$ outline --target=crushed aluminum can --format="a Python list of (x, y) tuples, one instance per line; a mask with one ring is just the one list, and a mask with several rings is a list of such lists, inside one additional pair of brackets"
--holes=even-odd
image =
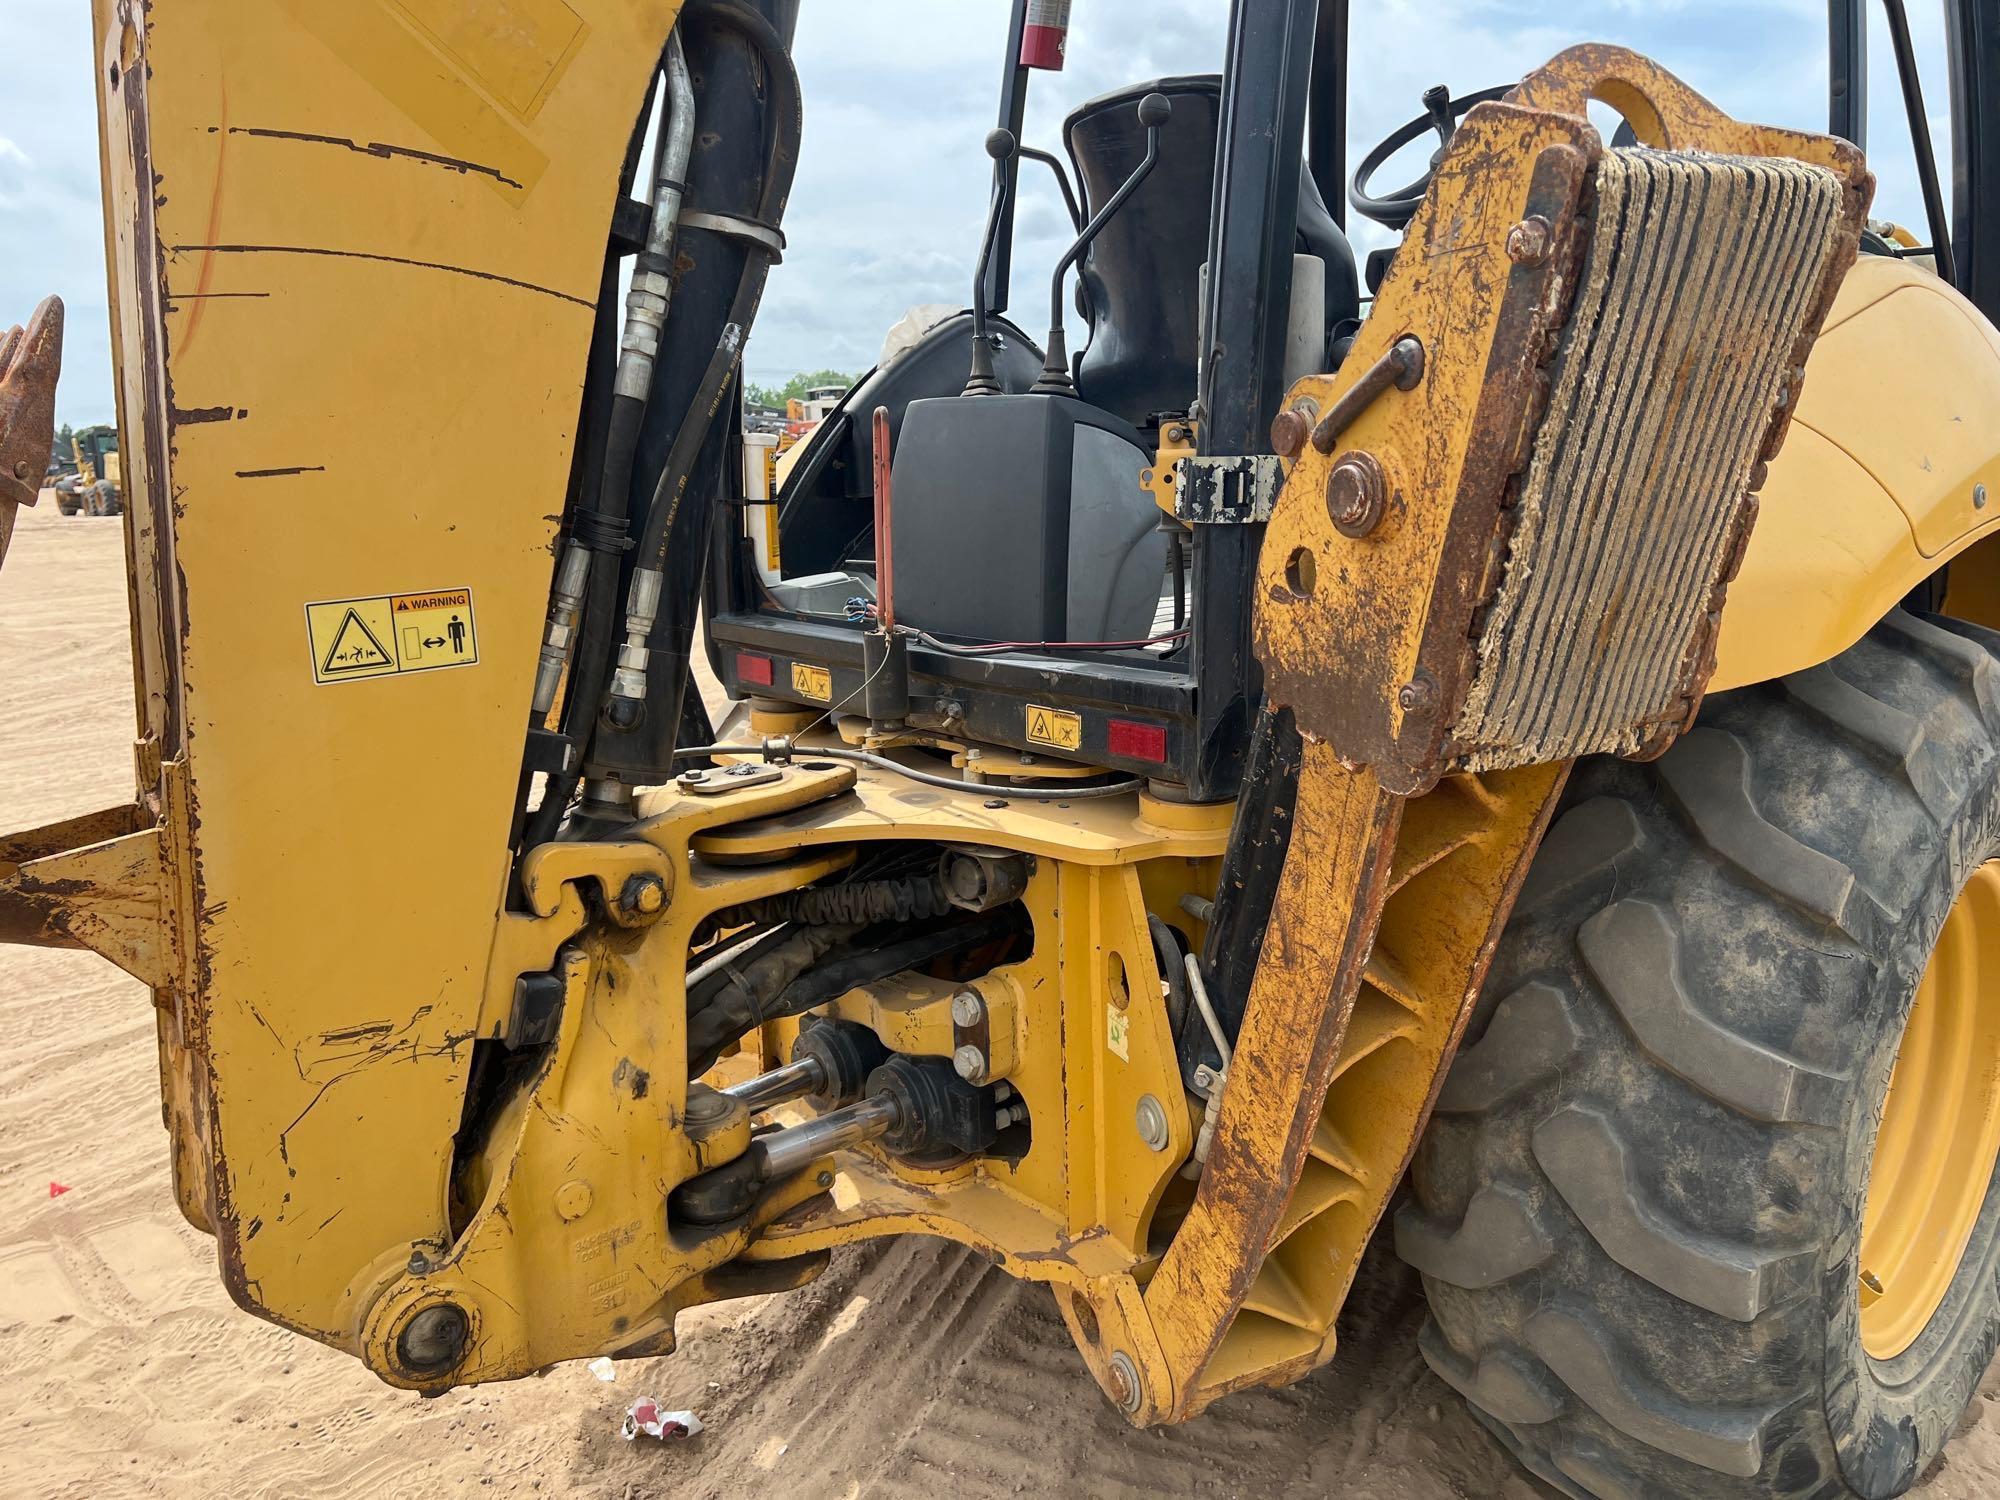
[(643, 1396), (628, 1409), (620, 1434), (627, 1441), (635, 1440), (640, 1433), (666, 1441), (693, 1437), (703, 1431), (703, 1425), (691, 1410), (663, 1410), (655, 1399)]

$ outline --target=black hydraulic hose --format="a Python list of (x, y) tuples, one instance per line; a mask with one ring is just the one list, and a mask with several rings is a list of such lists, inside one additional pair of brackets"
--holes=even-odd
[[(665, 539), (671, 517), (706, 432), (741, 359), (742, 342), (754, 318), (775, 249), (761, 240), (749, 239), (743, 279), (718, 346), (689, 411), (696, 419), (683, 424), (661, 475), (640, 536), (638, 551), (642, 566), (648, 557), (663, 561)], [(770, 96), (767, 114), (772, 126), (764, 183), (755, 219), (774, 234), (781, 223), (793, 183), (802, 131), (802, 104), (798, 78), (782, 38), (762, 15), (730, 0), (699, 0), (689, 8), (698, 19), (735, 30), (756, 48), (765, 62)]]
[(811, 924), (920, 920), (944, 916), (954, 909), (941, 872), (935, 870), (877, 879), (851, 880), (831, 885), (807, 887), (763, 897), (717, 912), (712, 920), (719, 929), (785, 922)]
[[(761, 58), (766, 78), (766, 164), (756, 206), (745, 215), (683, 214), (687, 226), (730, 238), (742, 253), (742, 269), (716, 345), (686, 405), (638, 529), (624, 612), (624, 636), (586, 761), (586, 773), (635, 784), (666, 773), (663, 746), (672, 740), (688, 692), (694, 624), (718, 507), (708, 503), (689, 512), (681, 505), (697, 467), (714, 457), (711, 430), (742, 364), (742, 349), (764, 293), (764, 281), (782, 243), (778, 230), (792, 187), (802, 126), (798, 77), (778, 32), (759, 14), (729, 0), (700, 0), (689, 9), (696, 20), (735, 32)], [(650, 701), (659, 720), (654, 749), (639, 736)]]
[[(765, 1021), (803, 1014), (859, 986), (875, 982), (981, 946), (1016, 929), (1021, 919), (1018, 903), (879, 946), (858, 949), (809, 967), (774, 992), (747, 984), (725, 985), (707, 1004), (689, 1014), (687, 1040), (689, 1077), (705, 1074), (729, 1044)], [(846, 927), (838, 929), (792, 928), (788, 935), (804, 936), (834, 929), (850, 937), (857, 929)]]
[[(606, 400), (614, 383), (620, 332), (618, 297), (620, 258), (613, 243), (605, 257), (589, 355), (581, 424), (582, 437), (567, 509), (571, 526), (586, 508), (604, 514), (605, 490), (594, 482), (608, 464), (616, 399)], [(616, 608), (617, 568), (593, 566), (589, 579), (578, 651), (572, 657), (572, 680), (559, 723), (566, 734), (574, 735), (572, 707), (579, 695), (576, 690), (596, 655), (601, 689), (602, 654), (588, 650), (592, 628), (604, 633), (606, 619)], [(541, 805), (531, 814), (525, 808), (533, 770), (524, 765), (516, 800), (515, 848), (524, 850), (549, 840), (577, 784), (574, 777), (549, 776)], [(646, 117), (643, 113), (635, 123), (621, 167), (618, 188), (620, 199), (628, 198), (636, 178), (645, 138)], [(595, 707), (596, 690), (585, 700)], [(530, 729), (542, 727), (531, 719)]]

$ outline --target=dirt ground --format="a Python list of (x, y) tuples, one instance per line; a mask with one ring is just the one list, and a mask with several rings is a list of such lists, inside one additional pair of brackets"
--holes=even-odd
[[(1045, 1291), (1017, 1284), (950, 1245), (911, 1240), (849, 1254), (804, 1292), (705, 1310), (683, 1319), (676, 1356), (619, 1366), (610, 1385), (573, 1363), (540, 1378), (425, 1401), (382, 1385), (349, 1358), (252, 1319), (231, 1305), (215, 1272), (211, 1242), (181, 1221), (170, 1195), (147, 994), (107, 963), (85, 954), (0, 948), (0, 1490), (14, 1496), (559, 1494), (621, 1499), (758, 1495), (776, 1500), (1071, 1495), (1355, 1496), (1378, 1500), (1526, 1500), (1551, 1493), (1520, 1474), (1415, 1354), (1422, 1295), (1387, 1255), (1373, 1254), (1341, 1324), (1341, 1352), (1330, 1367), (1290, 1391), (1249, 1394), (1178, 1430), (1136, 1433), (1107, 1408), (1076, 1358)], [(129, 798), (131, 705), (120, 522), (59, 517), (50, 498), (22, 517), (0, 586), (0, 830), (25, 828)], [(1924, 1500), (1971, 1500), (2000, 1493), (2000, 1367), (1995, 1367)], [(687, 1444), (623, 1443), (616, 1433), (625, 1407), (642, 1393), (697, 1410), (709, 1430)]]

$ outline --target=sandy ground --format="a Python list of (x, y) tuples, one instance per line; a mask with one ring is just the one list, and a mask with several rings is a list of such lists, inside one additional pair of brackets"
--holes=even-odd
[[(1289, 1391), (1250, 1394), (1183, 1428), (1139, 1434), (1110, 1412), (1077, 1361), (1045, 1291), (1017, 1284), (950, 1245), (911, 1240), (850, 1253), (805, 1292), (707, 1309), (683, 1319), (678, 1355), (620, 1366), (611, 1385), (574, 1363), (537, 1379), (422, 1400), (382, 1385), (350, 1359), (239, 1313), (216, 1278), (211, 1242), (181, 1221), (170, 1197), (147, 994), (91, 955), (0, 948), (0, 1487), (9, 1496), (565, 1494), (622, 1499), (745, 1495), (856, 1500), (861, 1496), (1156, 1495), (1361, 1496), (1376, 1500), (1526, 1500), (1551, 1493), (1521, 1476), (1414, 1353), (1422, 1297), (1389, 1256), (1373, 1253), (1341, 1324), (1341, 1353), (1329, 1368)], [(119, 522), (59, 517), (48, 498), (22, 518), (0, 586), (0, 828), (15, 830), (121, 801), (130, 796), (130, 683)], [(1995, 1367), (1925, 1500), (1968, 1500), (2000, 1493), (2000, 1367)], [(625, 1407), (641, 1393), (699, 1411), (709, 1431), (686, 1445), (624, 1444), (616, 1434)]]

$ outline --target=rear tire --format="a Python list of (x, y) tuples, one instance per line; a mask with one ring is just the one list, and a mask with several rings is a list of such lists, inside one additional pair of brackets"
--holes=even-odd
[(1888, 1497), (1903, 1494), (1935, 1460), (1973, 1394), (2000, 1338), (2000, 1195), (1989, 1176), (1966, 1251), (1937, 1311), (1905, 1354), (1878, 1361), (1861, 1349), (1857, 1256), (1878, 1120), (1912, 996), (1943, 921), (1970, 874), (2000, 853), (2000, 676), (1983, 630), (1896, 612), (1833, 663), (1710, 700), (1696, 727), (1657, 763), (1584, 762), (1535, 863), (1414, 1166), (1412, 1198), (1396, 1220), (1397, 1250), (1422, 1273), (1434, 1318), (1421, 1339), (1426, 1359), (1530, 1470), (1571, 1496)]

